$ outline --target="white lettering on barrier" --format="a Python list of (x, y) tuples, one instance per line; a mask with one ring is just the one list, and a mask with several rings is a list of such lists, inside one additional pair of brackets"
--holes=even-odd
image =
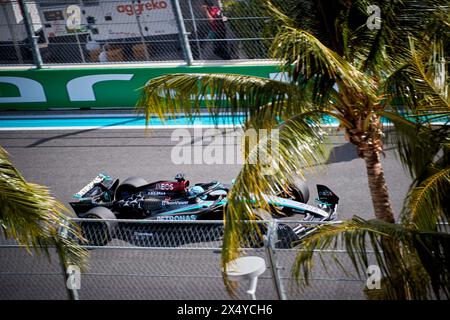
[(20, 96), (16, 97), (0, 97), (0, 103), (17, 103), (40, 102), (45, 102), (47, 101), (43, 86), (38, 82), (34, 80), (22, 77), (12, 77), (0, 76), (0, 83), (8, 83), (14, 85), (18, 88)]
[[(91, 75), (78, 77), (71, 80), (67, 83), (66, 88), (70, 101), (76, 102), (83, 101), (96, 101), (96, 99), (93, 86), (97, 83), (105, 81), (111, 81), (115, 80), (128, 81), (133, 78), (134, 74), (101, 74), (99, 75)], [(12, 84), (16, 86), (19, 90), (20, 96), (16, 97), (0, 97), (0, 103), (18, 103), (41, 102), (47, 102), (47, 100), (43, 86), (38, 81), (22, 77), (6, 77), (0, 76), (0, 82)], [(282, 81), (287, 81), (286, 74), (275, 73), (271, 73), (269, 78)], [(207, 93), (206, 97), (207, 99), (218, 98)], [(175, 92), (171, 92), (173, 98), (175, 96)], [(222, 99), (226, 98), (224, 95)], [(160, 96), (165, 97), (165, 95)]]
[(94, 93), (93, 86), (97, 83), (105, 81), (117, 80), (130, 81), (134, 75), (132, 74), (103, 74), (101, 75), (92, 75), (79, 77), (72, 80), (67, 83), (67, 90), (69, 97), (70, 101), (97, 101)]
[[(97, 83), (105, 81), (117, 80), (128, 81), (132, 79), (134, 75), (132, 74), (105, 74), (101, 75), (93, 75), (78, 77), (68, 82), (66, 86), (70, 101), (97, 101), (94, 93), (93, 86)], [(19, 103), (42, 102), (47, 102), (47, 100), (43, 86), (38, 81), (22, 77), (10, 77), (0, 76), (0, 83), (8, 83), (17, 87), (19, 91), (20, 96), (16, 97), (0, 97), (0, 103)]]

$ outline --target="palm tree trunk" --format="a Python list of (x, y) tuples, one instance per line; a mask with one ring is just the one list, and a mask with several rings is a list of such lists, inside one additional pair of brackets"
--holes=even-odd
[(386, 222), (393, 223), (395, 222), (395, 220), (391, 206), (388, 192), (380, 157), (380, 152), (374, 148), (369, 148), (364, 150), (360, 150), (360, 153), (366, 164), (368, 183), (371, 194), (374, 210), (376, 218)]
[[(359, 149), (361, 157), (364, 159), (366, 166), (368, 179), (368, 183), (371, 194), (374, 211), (376, 218), (383, 221), (391, 223), (396, 223), (391, 206), (389, 196), (380, 157), (380, 150), (374, 147), (370, 148), (366, 144), (364, 148)], [(404, 275), (399, 272), (401, 261), (399, 261), (397, 255), (391, 253), (400, 251), (399, 244), (390, 238), (382, 237), (381, 242), (381, 246), (384, 253), (383, 255), (387, 265), (387, 269), (391, 272), (390, 277), (385, 277), (383, 286), (385, 291), (382, 295), (384, 300), (389, 297), (402, 300), (406, 299), (408, 290), (407, 283), (405, 282)]]

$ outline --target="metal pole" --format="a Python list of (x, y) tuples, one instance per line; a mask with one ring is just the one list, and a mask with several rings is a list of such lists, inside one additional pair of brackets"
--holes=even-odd
[(69, 300), (80, 300), (79, 297), (78, 291), (74, 289), (69, 289), (67, 285), (69, 278), (69, 277), (65, 262), (62, 254), (58, 250), (58, 254), (62, 270), (64, 277), (64, 284), (66, 288), (67, 295)]
[(32, 25), (32, 21), (27, 7), (24, 0), (18, 0), (18, 3), (22, 13), (28, 37), (32, 48), (33, 58), (35, 64), (38, 69), (42, 68), (43, 63), (41, 55), (38, 46), (37, 41), (38, 37), (34, 35), (34, 33)]
[[(75, 28), (75, 35), (79, 51), (81, 58), (83, 63), (87, 63), (86, 62), (83, 49), (81, 45), (77, 28)], [(80, 9), (83, 5), (81, 1), (82, 0), (79, 0), (78, 3), (80, 5)], [(79, 26), (81, 27), (81, 21)], [(81, 19), (81, 17), (79, 18)]]
[(271, 268), (270, 268), (275, 289), (279, 300), (287, 300), (287, 299), (281, 279), (279, 271), (280, 267), (278, 265), (276, 257), (275, 248), (277, 240), (277, 221), (270, 221), (268, 228), (265, 245), (268, 258)]
[(197, 25), (193, 9), (191, 0), (189, 0), (188, 5), (189, 3), (189, 8), (193, 24), (194, 31), (195, 35), (197, 48), (199, 55), (200, 60), (203, 60), (202, 52), (200, 44), (198, 37), (198, 32)]
[(188, 33), (186, 31), (182, 14), (181, 9), (179, 4), (179, 0), (171, 0), (179, 32), (181, 42), (185, 58), (185, 60), (190, 67), (193, 63), (193, 58), (191, 49), (188, 37)]
[[(150, 57), (147, 48), (147, 46), (145, 42), (144, 33), (143, 34), (142, 26), (140, 20), (140, 14), (135, 13), (135, 15), (139, 31), (141, 38), (142, 45), (144, 46), (145, 57), (147, 61), (150, 61)], [(135, 9), (135, 0), (130, 1), (132, 2), (133, 10)]]
[[(63, 252), (60, 251), (65, 249), (59, 248), (57, 246), (57, 251), (64, 278), (64, 283), (68, 297), (69, 300), (80, 300), (79, 297), (78, 291), (75, 289), (70, 289), (68, 285), (69, 278), (70, 278), (66, 264), (66, 262), (63, 255)], [(68, 234), (67, 223), (65, 223), (65, 225), (61, 228), (59, 232), (62, 237), (67, 238)]]
[(83, 50), (81, 44), (78, 33), (78, 32), (75, 28), (75, 35), (79, 51), (83, 63), (86, 63)]

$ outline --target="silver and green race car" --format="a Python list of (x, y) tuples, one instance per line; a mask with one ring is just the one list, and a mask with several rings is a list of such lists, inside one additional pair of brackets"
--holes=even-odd
[[(144, 246), (159, 244), (163, 246), (169, 244), (162, 242), (161, 229), (165, 235), (170, 232), (175, 234), (181, 230), (186, 231), (189, 227), (203, 229), (188, 237), (182, 236), (178, 238), (193, 242), (199, 237), (204, 241), (212, 241), (218, 239), (205, 239), (204, 231), (213, 226), (222, 229), (222, 223), (196, 224), (188, 223), (194, 220), (222, 220), (224, 209), (227, 204), (227, 195), (232, 185), (215, 181), (190, 185), (190, 181), (185, 179), (184, 174), (177, 174), (173, 180), (162, 180), (150, 183), (139, 177), (129, 177), (122, 182), (104, 174), (100, 174), (73, 196), (78, 200), (69, 203), (79, 218), (92, 219), (97, 220), (81, 223), (83, 232), (90, 245), (106, 245), (112, 238), (116, 238)], [(318, 206), (308, 205), (309, 195), (308, 187), (301, 180), (295, 180), (289, 184), (290, 193), (276, 196), (265, 196), (271, 210), (270, 214), (259, 217), (263, 220), (267, 220), (267, 216), (296, 216), (297, 223), (293, 225), (278, 223), (278, 236), (281, 247), (289, 247), (294, 243), (313, 231), (316, 226), (304, 222), (336, 221), (339, 198), (327, 187), (323, 185), (317, 185), (318, 195)], [(137, 220), (169, 220), (173, 222), (169, 224), (147, 223), (138, 223)], [(171, 235), (171, 245), (181, 245), (180, 241), (174, 241), (175, 237)], [(220, 238), (222, 233), (218, 231), (211, 233)]]

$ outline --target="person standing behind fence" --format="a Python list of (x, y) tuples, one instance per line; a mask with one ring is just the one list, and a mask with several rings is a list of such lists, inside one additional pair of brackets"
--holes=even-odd
[(103, 47), (103, 49), (100, 53), (98, 59), (100, 63), (105, 63), (109, 61), (108, 56), (108, 51), (110, 50), (110, 46), (109, 44), (105, 44)]
[(227, 41), (220, 41), (226, 39), (227, 33), (226, 25), (225, 23), (228, 18), (224, 17), (220, 8), (214, 5), (212, 0), (205, 0), (204, 2), (203, 9), (206, 15), (210, 29), (208, 35), (208, 39), (213, 40), (213, 51), (216, 55), (225, 60), (231, 59), (230, 55)]
[(86, 49), (88, 52), (89, 61), (92, 62), (98, 62), (99, 55), (101, 51), (101, 47), (99, 43), (93, 39), (92, 38), (91, 36), (88, 36), (88, 41), (86, 44)]

